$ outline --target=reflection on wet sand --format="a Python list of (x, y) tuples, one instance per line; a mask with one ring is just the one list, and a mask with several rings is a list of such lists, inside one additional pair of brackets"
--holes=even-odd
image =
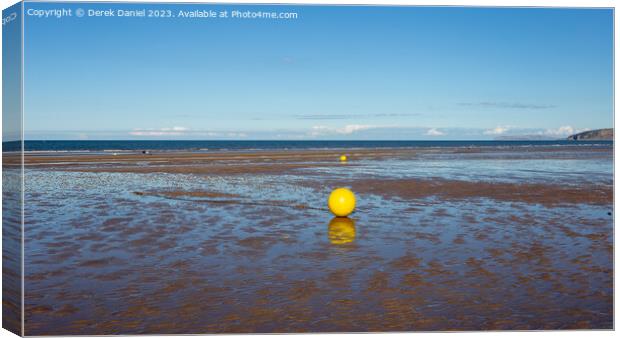
[(328, 226), (328, 236), (331, 243), (335, 245), (339, 245), (353, 242), (355, 239), (356, 231), (355, 226), (355, 222), (351, 219), (347, 217), (334, 217), (330, 222)]

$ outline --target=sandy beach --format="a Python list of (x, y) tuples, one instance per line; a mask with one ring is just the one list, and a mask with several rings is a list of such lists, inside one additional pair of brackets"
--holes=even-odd
[[(535, 147), (409, 148), (377, 149), (322, 149), (312, 150), (119, 153), (28, 153), (25, 157), (26, 187), (26, 334), (211, 333), (517, 329), (610, 329), (613, 321), (613, 174), (612, 147), (575, 146)], [(333, 187), (350, 187), (357, 195), (358, 207), (346, 222), (339, 222), (327, 211), (326, 198)], [(350, 157), (345, 164), (337, 160), (341, 153)]]

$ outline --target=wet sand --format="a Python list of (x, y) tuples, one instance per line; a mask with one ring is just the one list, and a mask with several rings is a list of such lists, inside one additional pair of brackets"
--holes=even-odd
[[(329, 150), (239, 152), (84, 155), (30, 154), (26, 157), (26, 335), (67, 334), (295, 332), (612, 328), (613, 182), (611, 171), (612, 148), (570, 147), (541, 147), (537, 149), (473, 148)], [(358, 210), (347, 220), (332, 219), (324, 203), (331, 188), (350, 186), (359, 198)], [(474, 165), (489, 169), (463, 174), (461, 168)], [(350, 157), (346, 164), (337, 161), (342, 152)], [(525, 161), (524, 169), (514, 169)]]
[[(27, 167), (36, 168), (36, 167), (90, 171), (123, 172), (168, 172), (218, 174), (245, 174), (260, 173), (262, 168), (272, 164), (278, 166), (273, 168), (274, 172), (281, 172), (287, 169), (312, 166), (337, 165), (339, 156), (345, 154), (349, 159), (348, 164), (354, 165), (357, 160), (409, 159), (428, 154), (467, 154), (474, 157), (489, 154), (499, 154), (501, 158), (521, 158), (531, 153), (544, 154), (545, 158), (566, 158), (557, 146), (542, 146), (535, 149), (524, 147), (501, 148), (497, 147), (475, 147), (463, 148), (459, 147), (425, 148), (388, 148), (366, 149), (322, 149), (263, 151), (218, 151), (197, 153), (170, 151), (145, 154), (139, 152), (95, 153), (67, 153), (29, 152), (24, 157), (24, 162)], [(597, 157), (608, 157), (610, 149), (594, 146), (579, 146), (579, 152)], [(19, 165), (22, 158), (13, 156), (6, 159), (4, 165)], [(214, 165), (205, 170), (202, 165)], [(228, 166), (231, 171), (227, 171), (220, 166)], [(570, 149), (575, 147), (563, 147)]]

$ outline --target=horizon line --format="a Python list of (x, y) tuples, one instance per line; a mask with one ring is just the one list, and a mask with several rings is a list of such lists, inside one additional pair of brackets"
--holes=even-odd
[[(316, 139), (310, 140), (288, 139), (203, 139), (118, 139), (87, 139), (83, 140), (77, 139), (33, 139), (5, 141), (1, 143), (22, 142), (105, 142), (109, 141), (120, 142), (155, 142), (168, 141), (179, 142), (177, 141), (190, 142), (439, 142), (483, 142), (506, 141), (522, 141), (543, 142), (569, 140), (569, 135), (568, 137), (543, 139), (520, 139), (516, 138), (512, 139), (429, 139), (389, 139), (385, 140), (379, 139)], [(590, 140), (571, 140), (574, 141), (592, 141)]]

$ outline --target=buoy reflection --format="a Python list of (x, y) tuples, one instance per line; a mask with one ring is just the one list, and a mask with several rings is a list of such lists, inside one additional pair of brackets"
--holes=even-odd
[(338, 245), (349, 243), (354, 241), (356, 233), (355, 224), (353, 220), (347, 217), (334, 217), (330, 222), (328, 226), (328, 237), (331, 243), (331, 244)]

